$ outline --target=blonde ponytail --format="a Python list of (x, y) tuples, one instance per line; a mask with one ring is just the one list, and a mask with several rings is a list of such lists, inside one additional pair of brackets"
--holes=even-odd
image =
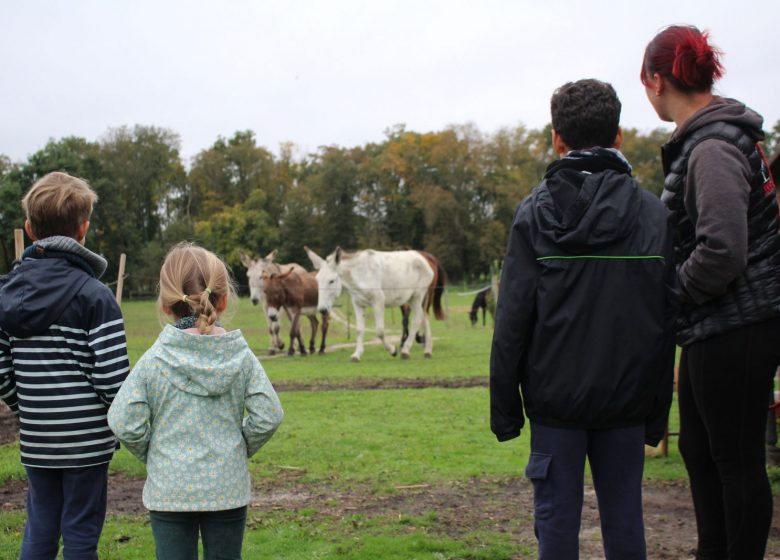
[(220, 314), (217, 308), (220, 301), (226, 297), (230, 300), (235, 298), (235, 291), (226, 265), (213, 253), (192, 243), (183, 242), (174, 246), (167, 255), (161, 269), (158, 302), (160, 309), (168, 311), (177, 319), (185, 317), (195, 317), (197, 330), (204, 335), (210, 333)]

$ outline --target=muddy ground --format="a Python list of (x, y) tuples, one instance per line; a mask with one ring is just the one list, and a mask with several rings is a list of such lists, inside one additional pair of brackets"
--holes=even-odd
[[(533, 547), (534, 541), (532, 516), (533, 498), (531, 485), (523, 478), (477, 478), (469, 481), (400, 487), (390, 494), (378, 494), (368, 486), (354, 485), (346, 490), (320, 485), (305, 485), (297, 482), (287, 473), (280, 473), (281, 482), (255, 488), (251, 505), (249, 528), (262, 524), (265, 512), (293, 512), (304, 508), (318, 512), (313, 516), (307, 516), (307, 523), (315, 523), (319, 519), (337, 519), (358, 514), (367, 517), (400, 518), (435, 515), (435, 521), (427, 521), (425, 530), (411, 524), (397, 526), (398, 530), (419, 531), (456, 538), (475, 530), (508, 533), (513, 542)], [(695, 523), (688, 489), (683, 483), (646, 483), (644, 489), (644, 510), (648, 551), (648, 558), (662, 560), (692, 558), (695, 544)], [(118, 474), (109, 478), (109, 515), (145, 514), (141, 499), (143, 480)], [(597, 508), (592, 487), (586, 485), (586, 502), (583, 511), (581, 537), (581, 558), (603, 558)], [(6, 511), (24, 509), (25, 482), (16, 481), (0, 487), (0, 506)], [(766, 558), (780, 559), (780, 530), (774, 522)], [(775, 519), (780, 519), (780, 511), (775, 506)], [(361, 527), (353, 522), (356, 537)]]
[[(311, 522), (321, 518), (338, 519), (359, 514), (368, 518), (376, 516), (387, 517), (427, 516), (432, 519), (423, 530), (412, 524), (398, 526), (398, 530), (421, 531), (457, 538), (474, 530), (486, 530), (510, 534), (513, 542), (534, 546), (532, 513), (533, 495), (531, 486), (524, 477), (478, 478), (467, 481), (398, 487), (391, 493), (379, 494), (370, 487), (356, 484), (345, 489), (324, 484), (312, 485), (299, 482), (304, 470), (280, 470), (277, 479), (254, 488), (249, 527), (261, 525), (264, 512), (291, 512), (304, 508), (317, 512)], [(650, 482), (644, 485), (644, 509), (649, 558), (667, 560), (693, 557), (696, 531), (689, 491), (687, 484)], [(279, 390), (373, 389), (440, 386), (453, 387), (477, 386), (485, 382), (474, 379), (461, 380), (368, 380), (349, 383), (295, 383), (279, 384)], [(141, 502), (143, 480), (116, 473), (109, 478), (109, 514), (143, 514), (145, 510)], [(582, 518), (581, 559), (603, 558), (595, 496), (591, 486), (586, 486), (586, 500)], [(7, 511), (24, 509), (26, 482), (12, 481), (0, 487), (0, 508)], [(774, 520), (766, 559), (780, 559), (780, 500), (776, 500)], [(7, 408), (0, 404), (0, 444), (16, 439), (17, 427)], [(361, 526), (352, 522), (357, 536)]]

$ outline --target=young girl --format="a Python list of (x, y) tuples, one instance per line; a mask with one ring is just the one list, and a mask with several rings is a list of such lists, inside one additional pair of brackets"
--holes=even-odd
[(679, 369), (680, 448), (690, 479), (698, 531), (697, 558), (763, 559), (772, 515), (772, 495), (765, 468), (764, 437), (768, 396), (780, 354), (780, 242), (775, 187), (759, 142), (763, 137), (761, 116), (740, 102), (713, 94), (713, 83), (723, 74), (719, 50), (709, 43), (708, 34), (690, 26), (670, 26), (659, 33), (646, 48), (640, 76), (650, 102), (660, 119), (675, 123), (677, 128), (663, 150), (665, 182), (662, 198), (672, 215), (683, 306), (677, 322), (677, 343), (683, 347)]
[(213, 253), (189, 243), (175, 245), (166, 258), (160, 272), (159, 307), (176, 321), (166, 325), (157, 340), (136, 364), (111, 406), (108, 417), (109, 426), (127, 449), (147, 465), (147, 478), (143, 492), (143, 503), (149, 510), (158, 559), (198, 560), (198, 531), (202, 537), (205, 558), (240, 559), (251, 486), (247, 460), (268, 441), (282, 420), (283, 412), (277, 396), (262, 367), (238, 330), (227, 332), (216, 321), (233, 295), (230, 278), (223, 262)]

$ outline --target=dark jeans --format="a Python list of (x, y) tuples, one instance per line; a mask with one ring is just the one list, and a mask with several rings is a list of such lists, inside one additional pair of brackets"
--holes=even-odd
[(204, 555), (204, 560), (240, 560), (243, 538), (247, 515), (247, 506), (230, 510), (203, 512), (172, 512), (150, 511), (151, 524), (156, 544), (157, 560), (198, 560), (198, 538), (199, 530), (202, 539)]
[(584, 470), (586, 455), (590, 464), (598, 504), (605, 555), (608, 560), (644, 560), (646, 556), (641, 489), (644, 461), (644, 426), (606, 430), (583, 430), (552, 428), (531, 422), (531, 455), (525, 472), (534, 485), (534, 526), (539, 545), (539, 560), (571, 560), (579, 558), (579, 533), (583, 500)]
[(108, 463), (91, 467), (58, 469), (25, 467), (28, 479), (27, 520), (19, 560), (53, 560), (57, 555), (61, 535), (63, 543), (63, 556), (65, 560), (96, 560), (98, 543), (106, 515)]
[(780, 355), (780, 319), (773, 319), (697, 342), (684, 349), (681, 356), (679, 379), (680, 432), (679, 447), (689, 474), (698, 530), (697, 558), (703, 560), (718, 559), (763, 560), (772, 514), (772, 495), (765, 468), (765, 432), (767, 409), (767, 399)]

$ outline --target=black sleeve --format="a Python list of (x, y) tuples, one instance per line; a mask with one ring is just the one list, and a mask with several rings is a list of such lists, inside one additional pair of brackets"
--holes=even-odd
[(538, 275), (538, 265), (529, 240), (530, 218), (526, 216), (521, 205), (516, 212), (509, 235), (508, 245), (503, 267), (497, 302), (496, 319), (490, 359), (490, 428), (500, 442), (517, 437), (524, 424), (523, 403), (520, 391), (520, 381), (527, 356), (527, 344), (532, 331), (535, 314), (536, 286)]

